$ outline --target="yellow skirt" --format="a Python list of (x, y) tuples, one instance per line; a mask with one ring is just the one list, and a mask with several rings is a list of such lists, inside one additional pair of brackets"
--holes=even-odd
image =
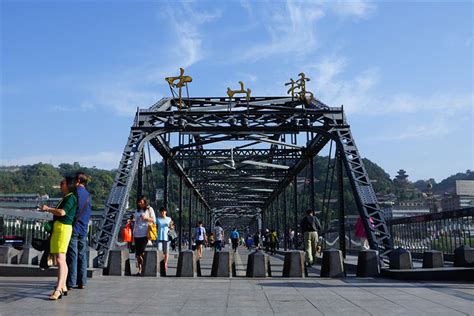
[(50, 245), (50, 253), (53, 254), (66, 253), (68, 248), (72, 233), (72, 225), (67, 225), (62, 223), (58, 221), (55, 221), (53, 227)]

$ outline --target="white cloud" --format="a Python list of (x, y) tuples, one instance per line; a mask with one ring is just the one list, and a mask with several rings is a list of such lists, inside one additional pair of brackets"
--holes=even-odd
[(250, 47), (241, 59), (255, 61), (272, 55), (285, 54), (295, 54), (299, 56), (307, 54), (316, 48), (316, 22), (324, 16), (324, 12), (318, 3), (299, 3), (287, 1), (283, 7), (275, 4), (265, 6), (266, 9), (260, 12), (263, 24), (270, 37), (270, 41)]
[[(364, 0), (359, 0), (317, 1), (295, 1), (287, 0), (282, 4), (278, 2), (267, 2), (266, 5), (259, 5), (258, 10), (258, 17), (268, 34), (269, 40), (261, 44), (257, 44), (249, 48), (243, 56), (237, 59), (255, 61), (275, 55), (290, 55), (298, 57), (305, 56), (312, 53), (318, 48), (320, 44), (318, 40), (317, 27), (318, 22), (330, 13), (343, 17), (349, 17), (364, 18), (370, 15), (376, 9), (374, 4)], [(249, 1), (241, 1), (241, 6), (247, 11), (250, 18), (255, 19), (254, 9)]]
[(78, 162), (81, 166), (91, 167), (95, 166), (99, 168), (108, 169), (112, 169), (117, 168), (121, 158), (121, 153), (105, 151), (87, 155), (74, 155), (50, 154), (27, 156), (14, 158), (0, 159), (0, 165), (8, 166), (23, 165), (29, 165), (41, 162), (46, 163), (50, 163), (57, 166), (57, 164)]
[(389, 141), (412, 140), (424, 140), (442, 137), (447, 135), (454, 131), (455, 127), (449, 124), (446, 118), (438, 117), (430, 122), (426, 123), (422, 123), (415, 125), (410, 126), (406, 128), (399, 127), (395, 133), (392, 132), (386, 135), (383, 135), (372, 137), (371, 140), (376, 141)]
[(160, 87), (164, 87), (164, 77), (172, 75), (178, 75), (180, 67), (187, 68), (200, 61), (205, 57), (203, 46), (203, 37), (200, 29), (203, 24), (213, 21), (222, 15), (221, 10), (206, 11), (198, 10), (193, 2), (174, 3), (161, 12), (160, 17), (163, 23), (171, 23), (172, 37), (170, 42), (160, 44), (160, 49), (169, 48), (165, 53), (165, 57), (156, 62), (156, 60), (144, 60), (130, 68), (121, 71), (113, 76), (93, 82), (89, 87), (91, 97), (81, 103), (81, 110), (91, 110), (99, 107), (112, 110), (115, 115), (132, 116), (136, 111), (137, 107), (147, 108), (163, 97)]
[(369, 1), (361, 0), (338, 0), (330, 3), (331, 9), (337, 14), (341, 16), (353, 17), (360, 18), (366, 18), (375, 11), (376, 7), (374, 3)]
[(410, 114), (412, 113), (427, 112), (431, 114), (435, 113), (452, 116), (463, 111), (472, 111), (474, 104), (474, 93), (453, 94), (448, 92), (440, 92), (429, 95), (412, 95), (407, 93), (399, 92), (387, 97), (381, 94), (377, 89), (380, 79), (380, 71), (375, 68), (369, 68), (355, 75), (351, 78), (343, 78), (347, 64), (347, 59), (339, 57), (325, 57), (320, 63), (308, 66), (308, 69), (315, 71), (315, 80), (307, 86), (314, 92), (316, 97), (325, 103), (334, 106), (344, 105), (346, 112), (351, 114), (376, 115), (384, 115), (398, 113)]

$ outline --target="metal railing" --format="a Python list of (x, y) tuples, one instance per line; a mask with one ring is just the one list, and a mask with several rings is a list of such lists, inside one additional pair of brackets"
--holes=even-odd
[(414, 252), (422, 252), (426, 250), (437, 250), (441, 251), (446, 255), (453, 255), (454, 249), (460, 246), (465, 245), (472, 247), (474, 244), (474, 207), (469, 208), (417, 216), (394, 219), (387, 221), (393, 241), (394, 247), (401, 247)]
[[(458, 247), (464, 245), (474, 247), (474, 207), (456, 210), (388, 220), (387, 224), (390, 230), (394, 248), (400, 247), (411, 251), (415, 257), (426, 250), (435, 250), (442, 251), (446, 259), (451, 260), (454, 250)], [(346, 250), (355, 253), (362, 249), (361, 240), (355, 236), (355, 220), (358, 216), (346, 216), (345, 221), (345, 240)], [(339, 224), (337, 220), (333, 220), (325, 232), (323, 248), (339, 248)], [(299, 249), (303, 248), (301, 242)]]
[[(17, 236), (23, 238), (24, 242), (23, 245), (27, 246), (31, 245), (33, 239), (37, 238), (40, 239), (45, 239), (49, 237), (49, 233), (44, 230), (44, 224), (53, 218), (51, 214), (37, 212), (29, 210), (7, 209), (0, 208), (0, 224), (2, 229), (3, 229), (1, 237), (9, 235)], [(93, 237), (97, 231), (97, 227), (100, 227), (102, 220), (102, 216), (96, 214), (102, 214), (99, 210), (91, 215), (90, 224), (88, 232), (88, 242), (91, 247), (93, 243)]]

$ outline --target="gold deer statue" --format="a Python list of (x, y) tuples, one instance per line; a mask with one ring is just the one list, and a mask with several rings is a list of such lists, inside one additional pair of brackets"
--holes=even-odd
[(241, 81), (239, 81), (240, 86), (240, 90), (231, 90), (228, 86), (227, 91), (227, 96), (228, 94), (229, 98), (233, 98), (235, 94), (246, 94), (246, 97), (247, 103), (250, 99), (251, 89), (249, 89), (245, 90), (244, 85), (245, 84)]
[[(193, 81), (191, 76), (184, 75), (184, 69), (180, 67), (180, 75), (175, 77), (166, 77), (165, 79), (168, 83), (171, 89), (174, 88), (178, 88), (178, 97), (179, 95), (178, 103), (178, 107), (181, 111), (183, 105), (182, 98), (182, 88), (189, 83)], [(177, 83), (174, 82), (177, 81)]]

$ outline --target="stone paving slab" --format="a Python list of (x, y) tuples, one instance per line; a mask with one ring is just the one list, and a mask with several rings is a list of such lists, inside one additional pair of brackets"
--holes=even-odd
[(379, 279), (358, 279), (354, 278), (332, 279), (307, 278), (303, 279), (262, 279), (258, 280), (242, 278), (223, 279), (201, 278), (157, 278), (135, 277), (103, 277), (92, 279), (85, 290), (74, 289), (66, 298), (53, 302), (47, 300), (54, 283), (54, 278), (46, 277), (0, 277), (0, 315), (79, 315), (84, 314), (93, 315), (110, 314), (123, 315), (127, 314), (180, 315), (329, 315), (420, 315), (434, 314), (445, 315), (473, 315), (474, 308), (473, 284), (451, 283), (430, 283), (426, 282), (410, 283)]
[[(86, 290), (74, 290), (66, 297), (58, 301), (49, 301), (48, 297), (52, 290), (56, 278), (50, 277), (0, 277), (0, 315), (123, 315), (308, 315), (437, 315), (474, 315), (474, 283), (443, 282), (404, 282), (395, 280), (351, 277), (339, 279), (320, 278), (318, 267), (310, 269), (308, 278), (290, 279), (281, 277), (284, 256), (278, 255), (270, 257), (275, 278), (250, 279), (243, 277), (243, 273), (239, 273), (233, 278), (209, 278), (213, 252), (206, 251), (202, 260), (203, 277), (199, 278), (155, 277), (120, 277), (106, 276), (90, 279)], [(238, 271), (244, 271), (241, 265), (247, 262), (248, 251), (241, 249), (237, 254)], [(171, 256), (168, 275), (174, 276), (178, 256)]]

